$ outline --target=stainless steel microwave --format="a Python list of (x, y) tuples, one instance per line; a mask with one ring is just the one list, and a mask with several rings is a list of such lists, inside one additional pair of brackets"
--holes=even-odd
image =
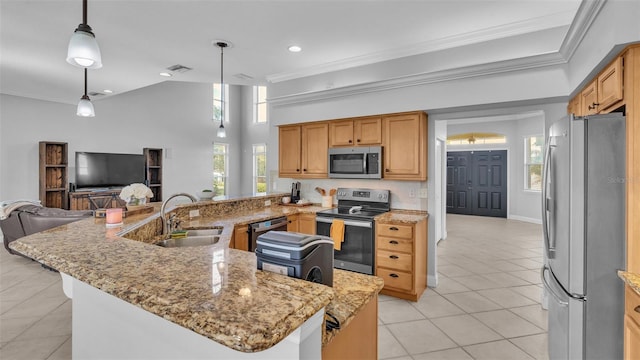
[(329, 178), (353, 178), (378, 179), (382, 179), (382, 147), (378, 146), (372, 147), (357, 147), (335, 148), (330, 148), (328, 162)]

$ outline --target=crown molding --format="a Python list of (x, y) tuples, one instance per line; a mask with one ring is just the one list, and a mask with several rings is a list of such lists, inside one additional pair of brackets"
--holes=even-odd
[(417, 55), (489, 41), (519, 35), (567, 25), (565, 20), (567, 12), (560, 12), (553, 15), (531, 19), (488, 28), (480, 30), (422, 42), (406, 46), (349, 58), (337, 61), (322, 64), (287, 72), (279, 73), (266, 76), (267, 82), (276, 83), (356, 67), (411, 56)]
[(573, 56), (577, 48), (580, 44), (602, 8), (608, 0), (583, 0), (580, 5), (572, 23), (562, 43), (559, 51), (568, 62)]
[(330, 89), (293, 94), (270, 98), (267, 101), (274, 106), (282, 106), (301, 103), (320, 101), (336, 98), (395, 89), (456, 80), (510, 72), (564, 64), (567, 62), (557, 51), (550, 53), (520, 58), (463, 67), (411, 75), (390, 79)]
[[(607, 0), (583, 0), (580, 5), (572, 23), (559, 50), (554, 52), (482, 64), (411, 75), (336, 88), (285, 95), (268, 99), (269, 103), (276, 107), (294, 104), (326, 100), (335, 98), (375, 92), (447, 81), (532, 69), (565, 64), (570, 60)], [(464, 40), (460, 38), (460, 45)], [(497, 29), (493, 33), (497, 33)]]

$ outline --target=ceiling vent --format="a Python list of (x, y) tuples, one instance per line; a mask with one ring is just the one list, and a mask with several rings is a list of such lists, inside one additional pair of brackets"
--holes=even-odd
[(237, 73), (239, 74), (234, 74), (235, 77), (238, 78), (242, 80), (251, 80), (255, 79), (251, 76), (243, 73)]
[(177, 64), (167, 68), (167, 70), (169, 70), (173, 72), (182, 73), (192, 70), (193, 69), (179, 64)]

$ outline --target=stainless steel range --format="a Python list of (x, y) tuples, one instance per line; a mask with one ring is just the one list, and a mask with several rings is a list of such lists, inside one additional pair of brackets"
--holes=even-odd
[(338, 188), (337, 193), (338, 207), (316, 213), (317, 235), (331, 236), (331, 228), (336, 218), (344, 221), (344, 239), (339, 250), (334, 250), (334, 267), (367, 274), (373, 274), (375, 267), (375, 230), (374, 217), (390, 210), (390, 194), (389, 190), (346, 188)]

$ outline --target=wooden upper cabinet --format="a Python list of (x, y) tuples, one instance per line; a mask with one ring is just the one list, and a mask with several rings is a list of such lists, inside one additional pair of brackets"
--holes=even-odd
[(301, 161), (302, 165), (302, 176), (312, 178), (324, 178), (328, 177), (328, 123), (310, 123), (301, 125), (302, 157)]
[(597, 104), (596, 106), (599, 112), (605, 111), (610, 107), (623, 99), (623, 82), (622, 78), (623, 68), (623, 57), (619, 57), (606, 67), (597, 79), (597, 86), (598, 90), (597, 99)]
[(581, 91), (580, 95), (581, 109), (582, 115), (590, 115), (597, 113), (596, 103), (597, 105), (597, 82), (598, 81), (594, 80)]
[(329, 124), (329, 147), (344, 146), (354, 146), (354, 124), (353, 120), (341, 120), (339, 121), (331, 121)]
[(301, 163), (301, 125), (293, 125), (291, 126), (283, 126), (279, 127), (279, 177), (298, 177), (301, 173), (302, 168)]
[(370, 117), (333, 121), (329, 121), (329, 147), (369, 145), (378, 145), (382, 143), (382, 118), (378, 116), (374, 117)]
[(569, 101), (567, 108), (567, 113), (569, 114), (573, 114), (576, 116), (582, 116), (581, 101), (580, 103), (581, 98), (581, 94), (579, 94)]
[(383, 117), (382, 121), (383, 129), (383, 165), (384, 171), (383, 178), (388, 179), (415, 180), (426, 180), (427, 164), (427, 150), (426, 146), (427, 138), (427, 118), (425, 112), (416, 112)]
[(354, 134), (356, 145), (378, 145), (382, 143), (382, 117), (369, 117), (356, 120), (354, 120)]
[(609, 112), (615, 109), (615, 105), (620, 103), (624, 99), (623, 88), (623, 57), (619, 56), (612, 62), (590, 83), (580, 92), (581, 111), (581, 115), (589, 115)]

